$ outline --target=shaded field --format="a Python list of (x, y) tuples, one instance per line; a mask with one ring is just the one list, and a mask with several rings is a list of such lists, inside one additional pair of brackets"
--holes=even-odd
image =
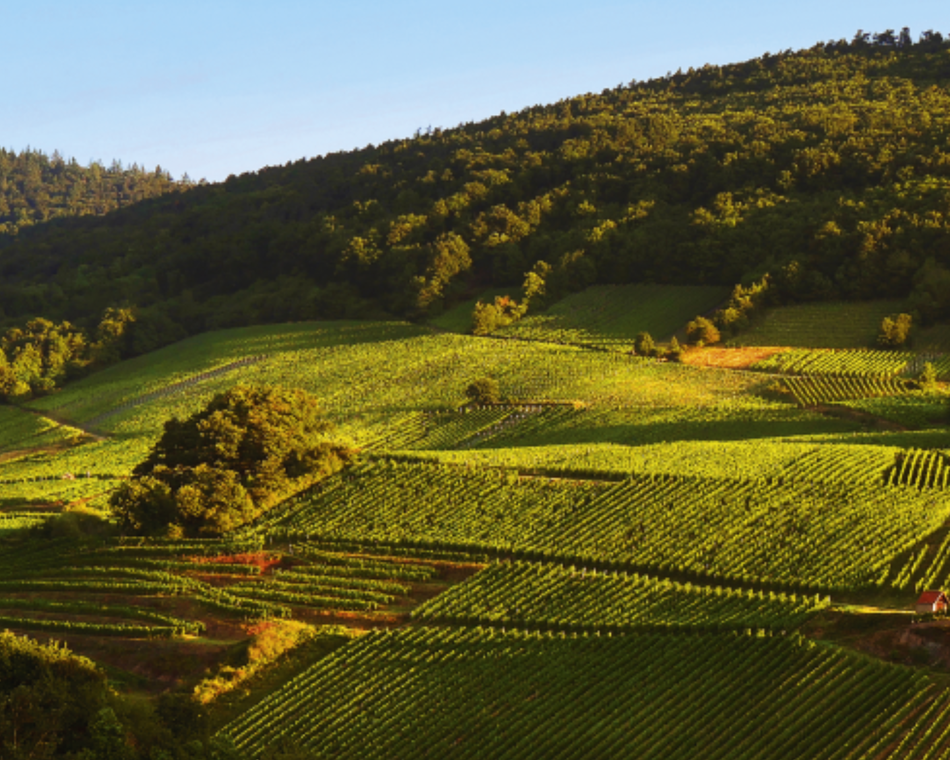
[(903, 310), (903, 301), (881, 301), (801, 304), (770, 309), (763, 318), (731, 342), (738, 346), (780, 346), (822, 348), (861, 348), (875, 346), (881, 323), (885, 317)]
[(714, 308), (729, 295), (725, 288), (696, 286), (604, 285), (592, 287), (559, 301), (544, 312), (528, 316), (496, 333), (504, 337), (578, 345), (611, 350), (631, 351), (636, 333), (647, 332), (657, 340), (667, 340), (684, 327), (689, 320)]
[(942, 758), (950, 745), (950, 703), (946, 690), (913, 669), (871, 661), (865, 657), (791, 638), (724, 635), (629, 635), (625, 636), (559, 635), (476, 629), (450, 630), (425, 628), (388, 633), (373, 633), (349, 643), (284, 685), (223, 729), (255, 759), (279, 738), (289, 738), (319, 757), (387, 758), (396, 757), (605, 757), (672, 760), (697, 757), (696, 735), (682, 726), (703, 725), (702, 756), (710, 760), (740, 757), (763, 760), (779, 757), (907, 757), (915, 748)]
[(900, 455), (866, 460), (857, 453), (841, 461), (808, 454), (784, 467), (780, 477), (737, 480), (688, 476), (627, 476), (619, 482), (573, 478), (520, 478), (517, 473), (482, 471), (417, 462), (400, 463), (382, 460), (359, 466), (286, 503), (282, 510), (268, 514), (252, 531), (288, 536), (288, 540), (332, 539), (428, 549), (478, 551), (531, 560), (592, 561), (617, 570), (684, 575), (706, 582), (722, 579), (783, 589), (848, 590), (876, 588), (886, 584), (892, 560), (940, 527), (950, 514), (945, 465), (925, 457), (903, 466)]

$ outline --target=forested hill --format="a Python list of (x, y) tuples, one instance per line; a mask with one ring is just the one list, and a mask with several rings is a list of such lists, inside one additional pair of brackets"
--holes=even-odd
[(561, 292), (597, 282), (735, 283), (769, 273), (787, 299), (906, 297), (927, 258), (950, 268), (950, 40), (929, 31), (914, 41), (907, 29), (788, 51), (725, 67), (711, 65), (448, 129), (427, 130), (414, 137), (246, 174), (94, 218), (63, 219), (37, 227), (0, 250), (0, 300), (9, 321), (33, 314), (82, 321), (117, 303), (135, 304), (152, 330), (202, 329), (253, 322), (364, 315), (381, 310), (413, 318), (437, 311), (447, 297), (496, 284), (517, 286), (538, 260), (549, 263), (548, 290)]
[(74, 159), (65, 159), (56, 151), (50, 156), (40, 151), (27, 149), (18, 153), (0, 148), (0, 241), (7, 242), (27, 227), (61, 217), (100, 215), (137, 202), (191, 186), (186, 176), (182, 182), (175, 182), (169, 173), (158, 167), (153, 171), (147, 171), (136, 164), (126, 168), (116, 160), (108, 167), (99, 162), (92, 162), (84, 168)]

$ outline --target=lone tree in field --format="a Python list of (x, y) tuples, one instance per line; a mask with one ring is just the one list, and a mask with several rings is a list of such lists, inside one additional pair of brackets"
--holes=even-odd
[(921, 390), (930, 393), (934, 392), (937, 388), (938, 374), (934, 366), (931, 362), (926, 362), (923, 366), (918, 378), (918, 385)]
[(644, 356), (653, 356), (657, 353), (655, 343), (651, 335), (647, 332), (640, 332), (635, 336), (634, 345), (634, 350), (637, 355)]
[(899, 348), (905, 345), (909, 339), (912, 326), (912, 318), (910, 314), (903, 313), (886, 317), (882, 322), (878, 339), (878, 343), (882, 346), (890, 348)]
[(674, 336), (671, 340), (666, 352), (666, 358), (672, 361), (678, 362), (682, 360), (683, 351), (682, 347), (676, 337)]
[(466, 397), (471, 403), (479, 405), (495, 404), (501, 402), (501, 396), (498, 382), (494, 378), (484, 377), (475, 380), (467, 387), (465, 393)]
[(333, 425), (323, 417), (318, 401), (305, 391), (268, 387), (238, 386), (213, 398), (206, 407), (185, 420), (174, 418), (165, 423), (164, 432), (144, 462), (134, 468), (133, 477), (119, 488), (109, 503), (125, 529), (139, 533), (196, 536), (217, 535), (251, 521), (291, 493), (296, 492), (341, 469), (353, 458), (355, 452), (331, 437)]

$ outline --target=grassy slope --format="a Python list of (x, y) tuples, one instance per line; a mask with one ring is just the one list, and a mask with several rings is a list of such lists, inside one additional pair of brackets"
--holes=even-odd
[(803, 304), (770, 309), (759, 322), (738, 336), (733, 342), (739, 346), (784, 346), (818, 348), (855, 348), (874, 347), (882, 320), (887, 316), (902, 311), (904, 304), (900, 301), (881, 300), (864, 302)]
[[(736, 563), (724, 561), (719, 572), (745, 588), (750, 580), (739, 567), (762, 521), (772, 531), (774, 507), (796, 513), (806, 497), (822, 504), (821, 515), (834, 518), (835, 501), (822, 502), (834, 481), (857, 484), (882, 477), (906, 446), (946, 447), (947, 435), (942, 429), (902, 432), (867, 429), (860, 420), (823, 416), (762, 394), (770, 378), (758, 373), (645, 361), (620, 354), (532, 342), (473, 338), (397, 323), (305, 323), (208, 333), (94, 375), (32, 405), (62, 418), (90, 422), (110, 439), (0, 462), (0, 476), (19, 503), (73, 499), (111, 488), (143, 456), (168, 416), (189, 414), (216, 392), (236, 382), (267, 382), (301, 386), (315, 393), (345, 433), (361, 445), (376, 442), (375, 456), (386, 460), (387, 449), (416, 448), (405, 456), (463, 465), (478, 474), (486, 467), (557, 473), (583, 471), (592, 479), (703, 476), (710, 483), (766, 477), (774, 494), (747, 517), (741, 502), (723, 492), (723, 500), (709, 502), (709, 515), (719, 514), (738, 531), (730, 540)], [(928, 535), (890, 534), (885, 520), (876, 530), (890, 553), (867, 562), (904, 587), (885, 590), (889, 598), (903, 599), (925, 572), (943, 572), (928, 560), (904, 579), (906, 562), (927, 548)], [(518, 401), (581, 402), (547, 409), (529, 407), (510, 414), (487, 412), (471, 421), (457, 411), (466, 382), (485, 373), (497, 377), (505, 394)], [(805, 571), (835, 582), (862, 575), (860, 548), (871, 530), (862, 517), (860, 535), (843, 534), (812, 556)], [(401, 518), (385, 516), (401, 503), (390, 498), (367, 504), (360, 520), (374, 523), (351, 522), (339, 535), (355, 541), (388, 535), (384, 519), (416, 520), (412, 512), (427, 501), (424, 492), (409, 494)], [(660, 535), (683, 536), (659, 501), (639, 513)], [(434, 523), (414, 522), (419, 537), (437, 540), (451, 531), (438, 515), (447, 503), (433, 493)], [(661, 577), (692, 550), (686, 540), (680, 549), (665, 549), (648, 563)], [(603, 522), (603, 554), (619, 557), (626, 529)], [(0, 418), (11, 432), (6, 445), (17, 445), (16, 425), (29, 422), (18, 411)], [(913, 496), (913, 503), (949, 506), (942, 491)], [(88, 471), (102, 479), (64, 483), (62, 471)], [(684, 521), (689, 511), (689, 488), (676, 490)], [(470, 515), (456, 504), (451, 519), (464, 522)], [(281, 540), (280, 528), (260, 534), (265, 541)], [(551, 693), (558, 701), (570, 693), (554, 682)], [(598, 506), (606, 518), (614, 514), (608, 501)], [(563, 520), (554, 499), (550, 520)], [(343, 684), (350, 691), (363, 683), (358, 677)], [(582, 612), (569, 607), (565, 626)], [(546, 499), (537, 498), (536, 509), (548, 509)], [(844, 555), (855, 571), (839, 566)], [(762, 562), (753, 549), (748, 562)], [(226, 641), (242, 635), (231, 628)]]
[(625, 351), (632, 350), (634, 339), (639, 332), (648, 332), (655, 340), (667, 340), (683, 328), (689, 320), (714, 308), (728, 296), (728, 289), (717, 287), (685, 286), (610, 285), (592, 287), (563, 299), (544, 312), (527, 317), (498, 332), (500, 336), (571, 344)]

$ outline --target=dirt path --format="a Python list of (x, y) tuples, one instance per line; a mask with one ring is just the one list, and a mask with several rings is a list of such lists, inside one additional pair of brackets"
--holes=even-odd
[[(65, 419), (65, 418), (51, 412), (46, 412), (39, 409), (32, 409), (27, 406), (18, 406), (17, 409), (28, 414), (55, 422), (57, 426), (51, 430), (58, 428), (65, 427), (72, 428), (80, 431), (91, 438), (95, 441), (106, 441), (110, 438), (97, 432), (91, 428), (86, 427), (84, 423)], [(23, 439), (24, 441), (50, 431), (45, 430), (40, 433), (34, 433), (34, 435)]]
[(737, 370), (746, 370), (756, 363), (786, 350), (782, 347), (724, 348), (719, 347), (703, 347), (686, 350), (682, 357), (682, 363), (690, 366), (706, 368), (710, 367)]

